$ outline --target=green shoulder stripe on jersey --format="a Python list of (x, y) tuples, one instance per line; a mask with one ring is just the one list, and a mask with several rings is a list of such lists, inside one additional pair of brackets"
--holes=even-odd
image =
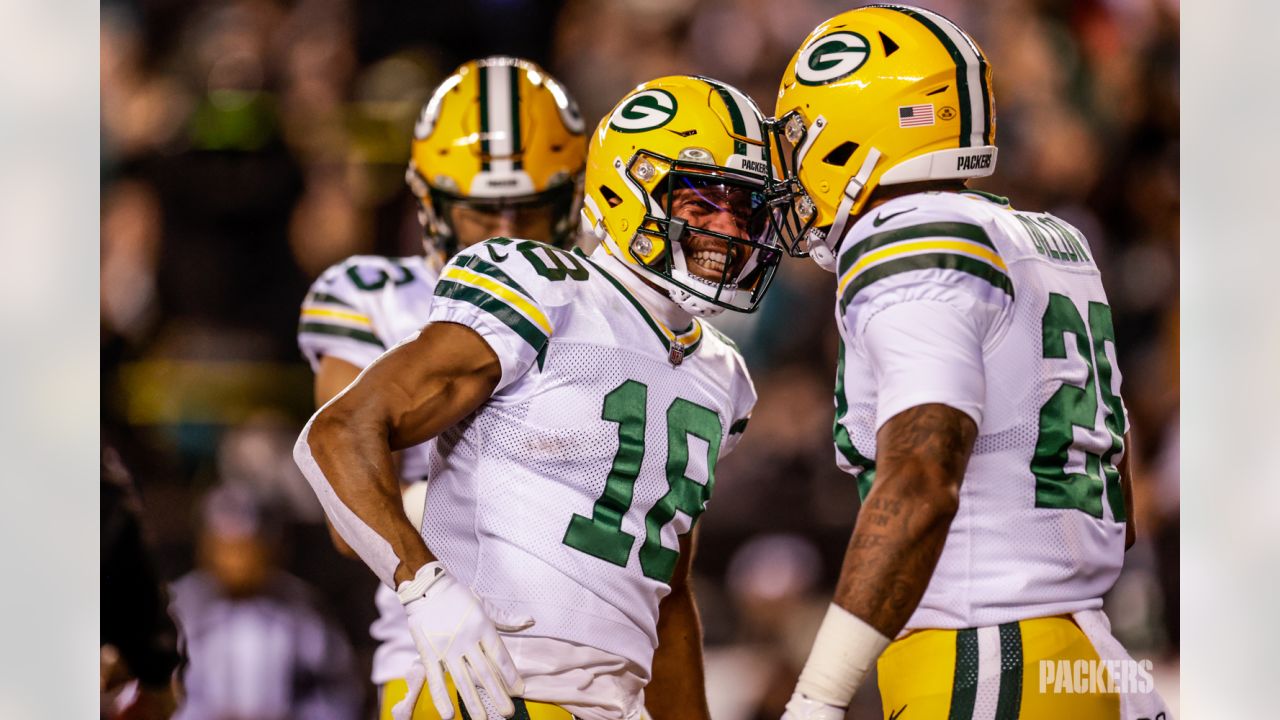
[(979, 260), (948, 252), (938, 252), (903, 257), (887, 261), (863, 271), (848, 284), (840, 300), (842, 314), (859, 291), (877, 281), (896, 274), (917, 270), (934, 269), (943, 269), (956, 270), (983, 279), (1013, 298), (1014, 292), (1010, 277), (1000, 270)]
[(857, 451), (846, 428), (841, 424), (841, 420), (847, 415), (849, 408), (847, 396), (845, 392), (845, 347), (842, 339), (838, 347), (838, 361), (835, 394), (836, 412), (833, 424), (833, 438), (837, 449), (850, 465), (859, 466), (864, 469), (855, 475), (860, 500), (865, 500), (871, 488), (876, 473), (875, 462)]
[(317, 322), (304, 322), (299, 324), (299, 334), (318, 334), (345, 337), (374, 345), (385, 349), (384, 343), (374, 334), (366, 331), (343, 326)]
[(729, 429), (729, 435), (739, 434), (744, 432), (749, 422), (750, 418), (749, 416), (737, 420), (732, 423)]
[(969, 223), (943, 221), (919, 224), (872, 234), (857, 242), (851, 250), (840, 256), (838, 276), (843, 276), (848, 269), (860, 259), (869, 253), (885, 246), (900, 242), (928, 238), (956, 238), (978, 243), (996, 252), (995, 245), (981, 226)]
[(352, 304), (338, 297), (328, 293), (314, 291), (307, 296), (303, 304), (320, 303), (330, 304), (355, 309)]
[(549, 339), (548, 335), (517, 310), (487, 292), (458, 283), (442, 279), (436, 286), (434, 295), (468, 303), (488, 313), (500, 321), (524, 340), (540, 354), (545, 348)]
[(532, 294), (494, 264), (488, 262), (475, 255), (456, 256), (454, 262), (458, 265), (470, 269), (476, 272), (490, 277), (508, 287), (520, 293), (531, 300), (535, 299)]
[(969, 628), (956, 631), (956, 648), (955, 667), (949, 716), (947, 720), (972, 720), (975, 708), (979, 671), (979, 648), (976, 628)]
[(1011, 622), (999, 625), (1001, 669), (995, 720), (1018, 720), (1020, 712), (1024, 663), (1020, 622)]

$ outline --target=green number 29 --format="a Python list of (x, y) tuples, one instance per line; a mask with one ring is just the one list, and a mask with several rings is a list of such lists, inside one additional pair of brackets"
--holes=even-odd
[[(645, 540), (639, 552), (640, 567), (646, 577), (668, 583), (674, 571), (679, 552), (661, 545), (661, 530), (674, 519), (677, 511), (685, 513), (694, 523), (705, 508), (714, 486), (714, 467), (721, 444), (722, 423), (715, 411), (677, 397), (668, 407), (666, 414), (668, 447), (665, 467), (669, 491), (656, 502), (645, 518)], [(605, 396), (602, 419), (618, 424), (619, 446), (601, 496), (594, 505), (591, 517), (574, 514), (566, 531), (563, 542), (570, 547), (622, 567), (627, 565), (636, 537), (622, 530), (622, 519), (632, 505), (635, 485), (645, 453), (645, 432), (647, 420), (647, 385), (633, 380), (627, 380)], [(705, 486), (686, 475), (689, 458), (689, 435), (707, 442), (707, 477)]]
[[(1088, 302), (1088, 329), (1074, 303), (1064, 295), (1051, 292), (1043, 320), (1043, 354), (1045, 358), (1067, 359), (1066, 335), (1074, 336), (1078, 353), (1088, 367), (1083, 387), (1064, 382), (1040, 410), (1039, 435), (1031, 465), (1036, 481), (1036, 507), (1079, 510), (1097, 518), (1103, 518), (1103, 492), (1117, 522), (1125, 522), (1126, 516), (1119, 474), (1113, 460), (1123, 449), (1124, 408), (1120, 400), (1112, 391), (1112, 366), (1105, 348), (1106, 342), (1115, 343), (1115, 334), (1110, 309), (1106, 304)], [(1099, 393), (1107, 410), (1104, 424), (1110, 436), (1110, 446), (1099, 454), (1084, 448), (1084, 473), (1068, 473), (1065, 468), (1069, 451), (1074, 444), (1074, 427), (1093, 430), (1096, 423)]]

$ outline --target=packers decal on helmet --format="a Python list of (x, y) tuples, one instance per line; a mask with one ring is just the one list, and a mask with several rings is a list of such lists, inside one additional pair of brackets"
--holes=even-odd
[(824, 85), (844, 78), (859, 69), (866, 61), (869, 54), (869, 45), (866, 39), (857, 33), (838, 31), (826, 35), (812, 43), (802, 51), (796, 63), (795, 71), (797, 80), (804, 85)]
[(676, 116), (678, 104), (674, 96), (669, 92), (659, 89), (655, 89), (636, 93), (618, 107), (610, 117), (609, 125), (612, 129), (629, 133), (650, 130), (664, 126)]

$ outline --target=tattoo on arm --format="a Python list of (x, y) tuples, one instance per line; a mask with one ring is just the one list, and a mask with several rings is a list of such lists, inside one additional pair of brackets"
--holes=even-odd
[(926, 404), (899, 413), (882, 426), (877, 436), (877, 477), (862, 507), (847, 550), (836, 594), (836, 602), (892, 638), (901, 630), (920, 601), (939, 558), (958, 504), (959, 490), (977, 432), (976, 424), (965, 414), (946, 405)]

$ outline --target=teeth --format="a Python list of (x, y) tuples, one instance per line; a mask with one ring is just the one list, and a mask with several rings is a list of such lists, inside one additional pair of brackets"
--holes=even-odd
[(728, 262), (729, 258), (727, 254), (708, 250), (702, 250), (693, 253), (691, 259), (701, 265), (717, 272), (722, 272)]

